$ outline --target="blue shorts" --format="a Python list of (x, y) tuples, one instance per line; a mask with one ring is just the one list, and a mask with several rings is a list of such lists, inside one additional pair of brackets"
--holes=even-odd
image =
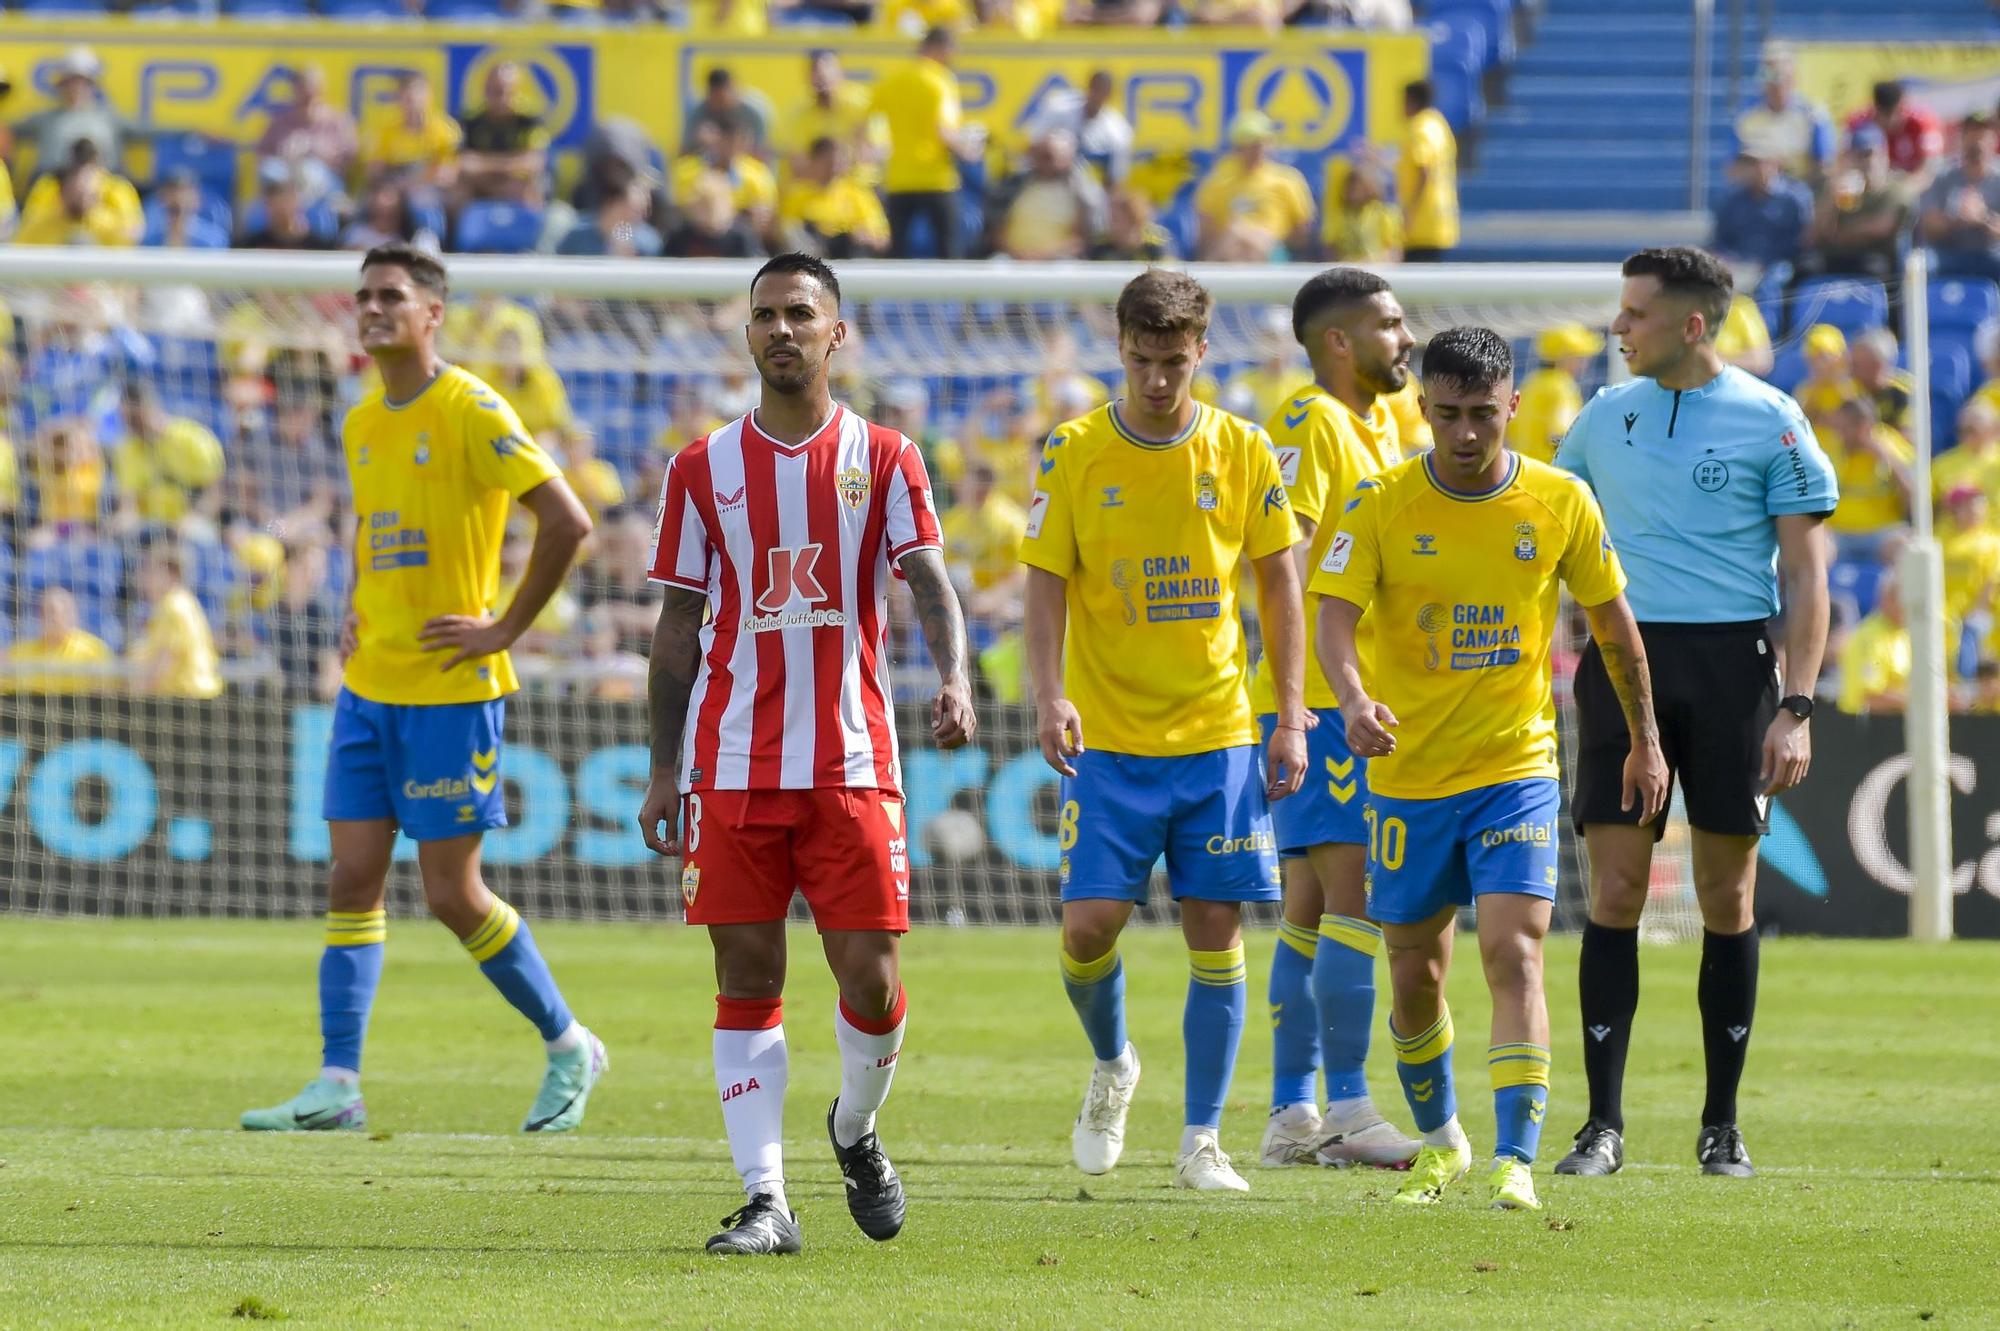
[(393, 819), (412, 841), (440, 840), (507, 826), (499, 768), (504, 700), (436, 705), (386, 704), (363, 699), (343, 688), (334, 704), (322, 814), (329, 821)]
[[(1313, 709), (1320, 723), (1306, 733), (1307, 768), (1301, 790), (1271, 805), (1273, 824), (1281, 857), (1302, 858), (1309, 847), (1324, 844), (1365, 845), (1368, 839), (1363, 814), (1367, 793), (1365, 781), (1367, 760), (1354, 755), (1346, 742), (1344, 722), (1336, 708)], [(1259, 716), (1260, 732), (1267, 745), (1276, 725), (1275, 714)]]
[(1144, 904), (1151, 871), (1164, 853), (1172, 897), (1220, 901), (1276, 901), (1282, 898), (1279, 871), (1258, 746), (1245, 746), (1183, 756), (1146, 757), (1091, 750), (1072, 761), (1078, 775), (1062, 780), (1059, 834), (1061, 899), (1125, 899)]
[(1471, 905), (1475, 896), (1491, 893), (1521, 894), (1554, 900), (1557, 885), (1559, 785), (1553, 778), (1533, 778), (1482, 787), (1438, 799), (1397, 799), (1373, 793), (1369, 799), (1370, 836), (1368, 854), (1369, 918), (1381, 923), (1412, 924), (1426, 920), (1448, 907)]

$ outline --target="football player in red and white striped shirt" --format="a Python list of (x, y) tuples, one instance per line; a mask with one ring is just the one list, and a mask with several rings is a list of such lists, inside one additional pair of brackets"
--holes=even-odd
[(730, 1146), (749, 1200), (707, 1244), (712, 1253), (798, 1252), (800, 1233), (784, 1196), (781, 1145), (787, 1058), (781, 1011), (788, 909), (796, 887), (810, 906), (840, 991), (836, 1027), (844, 1072), (827, 1124), (855, 1222), (873, 1239), (892, 1238), (903, 1225), (904, 1191), (873, 1130), (902, 1046), (905, 1006), (898, 965), (899, 938), (908, 928), (908, 853), (885, 636), (889, 578), (906, 579), (941, 683), (931, 708), (937, 746), (955, 749), (974, 734), (963, 618), (945, 568), (929, 481), (918, 449), (900, 433), (870, 424), (832, 399), (826, 366), (846, 340), (836, 275), (819, 259), (793, 252), (768, 261), (753, 280), (747, 342), (764, 384), (758, 409), (678, 451), (667, 468), (650, 577), (666, 587), (650, 668), (651, 779), (639, 817), (648, 847), (665, 856), (685, 852), (681, 883), (689, 923), (708, 925), (719, 972), (714, 1064)]

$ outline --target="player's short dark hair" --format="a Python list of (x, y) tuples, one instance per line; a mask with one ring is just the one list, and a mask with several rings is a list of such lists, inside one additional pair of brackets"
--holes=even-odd
[(751, 290), (767, 275), (796, 274), (812, 277), (831, 295), (836, 310), (840, 307), (841, 293), (838, 278), (831, 267), (819, 257), (798, 251), (790, 251), (773, 256), (758, 269), (752, 280)]
[(925, 32), (920, 42), (919, 51), (926, 52), (953, 48), (956, 44), (956, 35), (953, 29), (947, 26), (940, 25), (931, 28)]
[(1663, 291), (1693, 301), (1705, 319), (1707, 339), (1713, 339), (1725, 320), (1733, 295), (1733, 277), (1728, 267), (1713, 254), (1693, 246), (1672, 246), (1639, 250), (1624, 261), (1622, 272), (1627, 278), (1649, 276), (1657, 279)]
[(1342, 266), (1326, 269), (1307, 280), (1295, 296), (1292, 309), (1292, 326), (1296, 340), (1303, 346), (1307, 341), (1307, 330), (1319, 316), (1327, 311), (1392, 290), (1389, 282), (1378, 274), (1356, 267)]
[(733, 84), (733, 76), (729, 68), (721, 65), (711, 69), (706, 78), (706, 86), (709, 91), (716, 91), (730, 88)]
[(1444, 330), (1430, 340), (1423, 355), (1422, 378), (1427, 382), (1436, 381), (1469, 391), (1482, 391), (1512, 377), (1514, 369), (1513, 356), (1507, 341), (1491, 329), (1474, 326), (1462, 326)]
[(1872, 90), (1872, 102), (1876, 110), (1883, 113), (1894, 111), (1901, 103), (1905, 94), (1905, 88), (1902, 80), (1892, 79), (1880, 81), (1874, 84)]
[(1419, 109), (1429, 109), (1435, 105), (1435, 88), (1429, 79), (1418, 79), (1405, 84), (1404, 95), (1407, 101), (1415, 103)]
[(1185, 273), (1150, 267), (1125, 285), (1116, 303), (1117, 326), (1121, 337), (1128, 332), (1164, 337), (1205, 336), (1213, 310), (1213, 298), (1206, 288)]
[(837, 149), (839, 145), (838, 140), (829, 135), (822, 135), (813, 139), (808, 147), (808, 156), (815, 157), (832, 152)]
[(363, 273), (376, 266), (392, 266), (404, 269), (413, 284), (442, 298), (448, 296), (448, 281), (445, 266), (436, 256), (405, 241), (398, 240), (380, 244), (367, 251), (360, 266)]

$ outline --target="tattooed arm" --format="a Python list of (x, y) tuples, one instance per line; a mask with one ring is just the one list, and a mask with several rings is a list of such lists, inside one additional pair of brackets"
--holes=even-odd
[(970, 741), (977, 729), (967, 673), (968, 648), (963, 617), (955, 592), (950, 583), (942, 553), (935, 549), (917, 549), (904, 556), (898, 565), (911, 589), (919, 623), (942, 684), (932, 705), (933, 738), (939, 749), (955, 749)]
[(660, 855), (679, 855), (677, 767), (687, 718), (688, 705), (700, 664), (699, 635), (707, 602), (706, 594), (669, 585), (655, 628), (649, 662), (649, 732), (651, 759), (649, 783), (638, 817), (647, 846)]
[(1664, 808), (1667, 794), (1667, 770), (1660, 743), (1645, 649), (1629, 606), (1622, 594), (1602, 604), (1585, 608), (1591, 631), (1626, 720), (1631, 743), (1623, 774), (1623, 809), (1639, 808), (1639, 825), (1650, 824)]

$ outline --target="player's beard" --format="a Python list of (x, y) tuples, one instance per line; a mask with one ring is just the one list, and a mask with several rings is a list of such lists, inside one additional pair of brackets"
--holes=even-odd
[(787, 396), (800, 394), (809, 391), (825, 370), (825, 360), (815, 362), (807, 358), (803, 349), (796, 349), (796, 358), (790, 365), (774, 368), (761, 358), (756, 365), (763, 383), (773, 391)]
[(1370, 365), (1357, 365), (1357, 379), (1363, 389), (1376, 396), (1386, 396), (1400, 391), (1407, 383), (1409, 374), (1407, 362), (1384, 361)]

